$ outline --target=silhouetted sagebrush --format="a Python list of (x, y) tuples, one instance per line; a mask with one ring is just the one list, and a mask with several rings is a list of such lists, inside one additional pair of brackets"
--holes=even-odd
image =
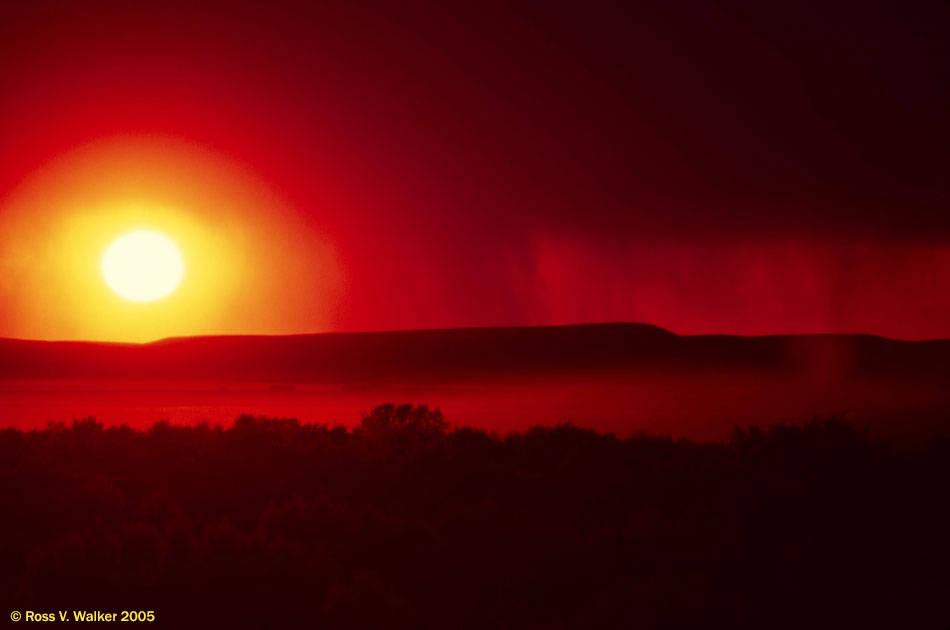
[(585, 627), (683, 628), (688, 627), (944, 627), (950, 620), (950, 519), (945, 495), (950, 479), (950, 447), (940, 440), (908, 450), (871, 442), (862, 432), (839, 420), (739, 432), (725, 445), (639, 435), (624, 440), (571, 426), (540, 428), (501, 437), (470, 428), (449, 429), (441, 413), (424, 407), (384, 405), (364, 415), (358, 429), (304, 424), (292, 419), (238, 418), (232, 427), (155, 425), (146, 431), (103, 426), (90, 419), (26, 433), (11, 428), (0, 433), (0, 604), (5, 610), (153, 610), (164, 627), (214, 626), (279, 627), (292, 621), (307, 627), (552, 628)]

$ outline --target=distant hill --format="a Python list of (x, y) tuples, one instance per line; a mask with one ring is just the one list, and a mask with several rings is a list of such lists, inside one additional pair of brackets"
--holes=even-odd
[(539, 327), (509, 327), (278, 336), (229, 336), (174, 338), (141, 345), (85, 342), (52, 342), (0, 339), (0, 379), (104, 378), (108, 379), (293, 381), (337, 383), (434, 381), (441, 382), (461, 379), (608, 372), (705, 370), (810, 373), (834, 377), (869, 376), (926, 379), (950, 376), (950, 340), (908, 342), (863, 335), (804, 335), (749, 337), (727, 336), (679, 336), (655, 326), (632, 323)]

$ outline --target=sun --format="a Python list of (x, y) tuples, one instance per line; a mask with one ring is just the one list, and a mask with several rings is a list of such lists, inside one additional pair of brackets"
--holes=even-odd
[(178, 248), (173, 241), (158, 232), (147, 230), (138, 230), (121, 235), (108, 247), (102, 257), (101, 266), (103, 277), (110, 288), (119, 296), (132, 302), (150, 302), (166, 297), (178, 287), (184, 275), (184, 262)]

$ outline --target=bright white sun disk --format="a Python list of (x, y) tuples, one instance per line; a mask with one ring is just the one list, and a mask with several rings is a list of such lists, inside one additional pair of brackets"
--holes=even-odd
[(104, 253), (101, 263), (102, 272), (106, 282), (113, 291), (121, 297), (134, 302), (148, 302), (160, 299), (170, 294), (180, 283), (184, 274), (184, 263), (178, 248), (170, 239), (154, 231), (140, 230), (125, 234), (114, 241)]

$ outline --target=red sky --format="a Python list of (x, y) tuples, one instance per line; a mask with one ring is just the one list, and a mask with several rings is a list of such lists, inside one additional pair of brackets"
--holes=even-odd
[[(0, 8), (0, 198), (13, 198), (26, 180), (71, 151), (114, 137), (174, 138), (235, 163), (281, 198), (301, 222), (332, 242), (341, 285), (322, 301), (289, 295), (239, 329), (243, 332), (288, 332), (642, 320), (682, 333), (867, 332), (905, 338), (950, 336), (950, 148), (950, 56), (944, 30), (950, 16), (946, 3), (905, 3), (888, 7), (857, 3), (747, 2), (567, 3), (379, 4), (130, 2), (18, 3)], [(210, 201), (202, 216), (226, 220), (235, 207)], [(290, 293), (313, 294), (310, 268)], [(0, 314), (0, 336), (24, 331)], [(328, 265), (325, 253), (297, 265)]]

